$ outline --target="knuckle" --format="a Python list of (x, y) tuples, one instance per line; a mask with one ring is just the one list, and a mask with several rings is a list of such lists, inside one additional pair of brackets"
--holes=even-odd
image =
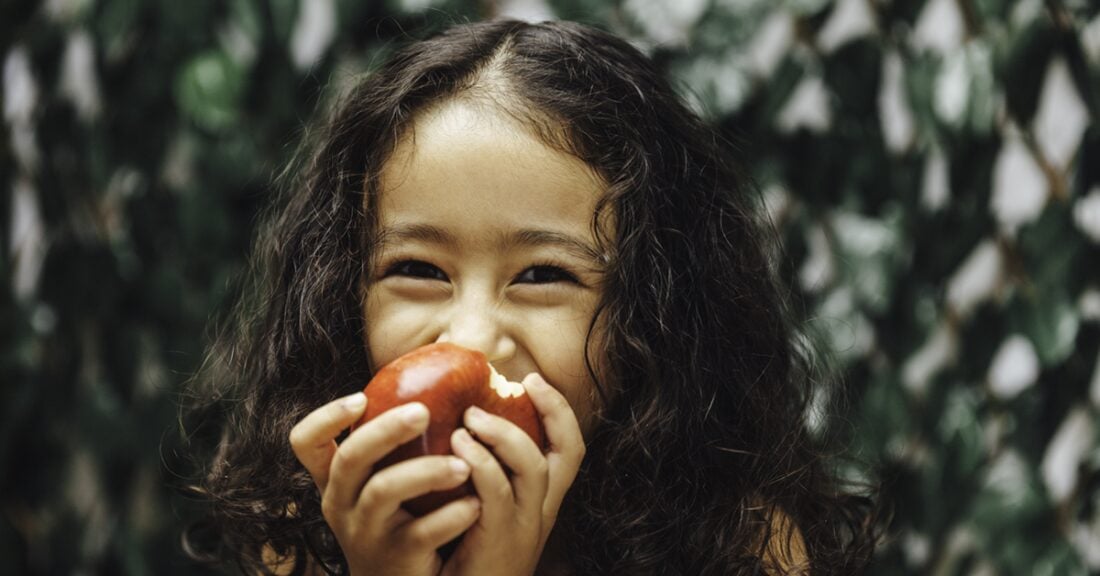
[(549, 477), (549, 464), (546, 458), (539, 458), (534, 467), (533, 472), (536, 478), (542, 479)]
[(322, 495), (321, 506), (322, 515), (331, 526), (338, 515), (332, 498), (326, 498)]
[(414, 523), (405, 530), (399, 538), (400, 546), (410, 548), (418, 548), (422, 547), (431, 540), (431, 531), (420, 524)]
[(433, 475), (442, 479), (448, 479), (456, 472), (452, 468), (452, 462), (455, 457), (440, 457), (434, 461), (434, 466)]
[(509, 501), (513, 499), (513, 491), (511, 485), (506, 481), (500, 484), (493, 490), (495, 498), (501, 501)]
[(491, 465), (495, 460), (485, 447), (479, 447), (470, 451), (471, 453), (469, 460), (472, 467), (477, 468), (483, 468)]
[(550, 396), (550, 408), (554, 411), (570, 410), (568, 401), (559, 393)]
[(289, 433), (288, 438), (292, 448), (297, 449), (304, 446), (307, 441), (307, 431), (301, 422), (292, 427)]
[(409, 436), (411, 432), (417, 431), (419, 427), (416, 425), (410, 424), (396, 417), (385, 422), (378, 432), (378, 436), (386, 442), (396, 445)]
[(525, 431), (514, 425), (509, 425), (504, 431), (504, 436), (506, 441), (516, 445), (523, 445), (529, 443), (533, 444), (533, 442)]
[(334, 454), (330, 466), (331, 473), (337, 473), (348, 468), (351, 463), (352, 459), (347, 449), (342, 450), (338, 448)]
[(363, 490), (362, 495), (364, 503), (369, 507), (383, 500), (393, 492), (395, 486), (393, 481), (388, 477), (384, 475), (376, 475), (368, 481)]

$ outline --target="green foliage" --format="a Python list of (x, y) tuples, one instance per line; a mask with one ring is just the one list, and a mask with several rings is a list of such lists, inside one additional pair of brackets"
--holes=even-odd
[[(784, 276), (822, 345), (830, 348), (852, 409), (832, 428), (866, 464), (856, 475), (877, 474), (894, 517), (873, 574), (1082, 574), (1100, 571), (1100, 246), (1100, 6), (1081, 0), (684, 0), (548, 0), (546, 11), (617, 31), (654, 56), (696, 109), (738, 145), (785, 242)], [(226, 304), (277, 168), (285, 164), (303, 129), (354, 76), (375, 67), (398, 40), (459, 21), (494, 15), (520, 3), (464, 0), (315, 1), (15, 0), (0, 3), (0, 54), (3, 58), (3, 127), (0, 149), (0, 303), (0, 552), (9, 573), (196, 574), (205, 570), (183, 559), (177, 536), (192, 509), (170, 491), (183, 468), (173, 429), (178, 391), (201, 360), (207, 318)]]

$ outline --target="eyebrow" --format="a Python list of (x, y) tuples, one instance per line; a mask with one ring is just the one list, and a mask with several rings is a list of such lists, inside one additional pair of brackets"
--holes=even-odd
[[(571, 235), (555, 231), (542, 229), (522, 229), (511, 232), (498, 233), (494, 241), (500, 252), (512, 247), (535, 247), (548, 246), (557, 247), (578, 258), (589, 261), (595, 265), (601, 266), (606, 263), (606, 256), (587, 243)], [(418, 241), (432, 244), (452, 246), (459, 244), (457, 238), (445, 229), (427, 224), (405, 224), (392, 227), (383, 228), (379, 233), (377, 241), (379, 247), (411, 241)]]

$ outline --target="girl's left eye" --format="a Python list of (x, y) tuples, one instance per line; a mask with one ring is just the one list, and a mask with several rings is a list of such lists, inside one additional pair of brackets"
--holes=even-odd
[(447, 280), (446, 275), (437, 267), (426, 262), (415, 260), (405, 260), (396, 263), (388, 268), (385, 274), (387, 276), (393, 275), (432, 280)]
[(536, 284), (562, 282), (579, 283), (577, 277), (565, 270), (557, 266), (549, 265), (538, 265), (527, 268), (517, 278), (517, 283), (525, 283)]

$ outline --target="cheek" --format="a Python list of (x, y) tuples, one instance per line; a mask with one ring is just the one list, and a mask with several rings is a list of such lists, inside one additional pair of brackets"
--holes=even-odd
[(378, 292), (368, 292), (362, 310), (364, 321), (364, 344), (370, 353), (372, 363), (375, 368), (381, 367), (409, 350), (408, 343), (417, 341), (416, 336), (419, 327), (424, 325), (424, 312), (415, 307), (399, 305)]
[[(603, 407), (596, 383), (589, 371), (585, 359), (585, 338), (588, 333), (588, 321), (575, 325), (572, 336), (548, 340), (542, 351), (555, 353), (553, 358), (544, 357), (540, 365), (549, 372), (544, 375), (554, 384), (569, 403), (577, 418), (586, 439), (595, 425), (599, 414)], [(604, 331), (597, 327), (588, 343), (588, 357), (592, 362), (592, 367), (600, 381), (607, 388), (609, 383), (607, 379), (607, 362), (604, 356)]]

